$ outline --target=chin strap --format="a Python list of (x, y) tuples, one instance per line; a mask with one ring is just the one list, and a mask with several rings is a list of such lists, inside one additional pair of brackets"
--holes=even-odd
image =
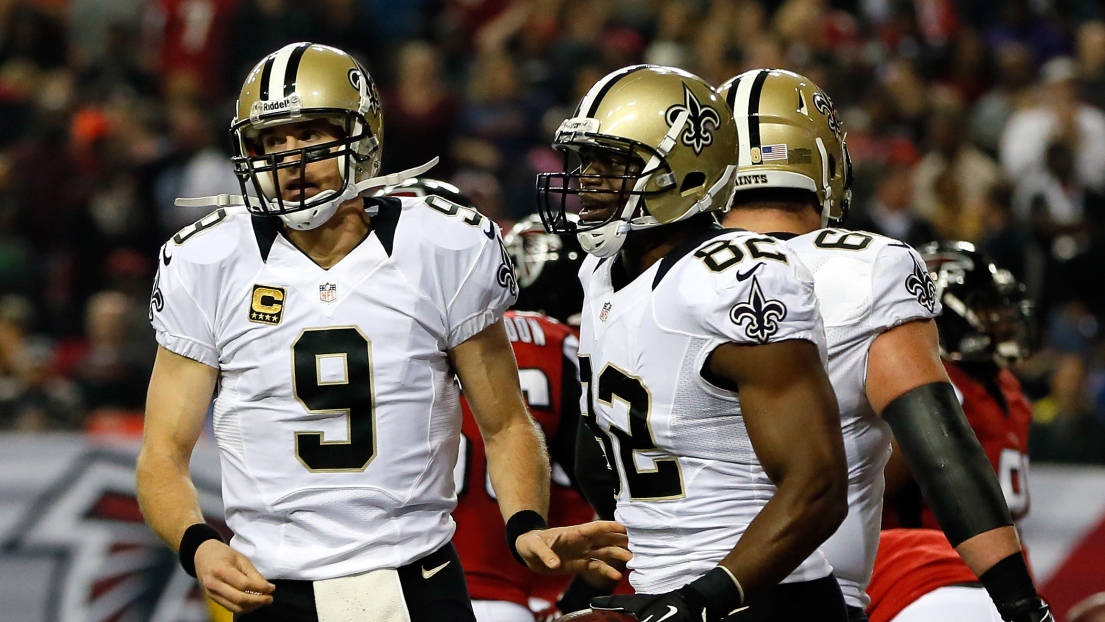
[[(349, 185), (342, 195), (343, 201), (353, 198), (373, 189), (391, 185), (396, 185), (408, 179), (420, 176), (438, 164), (439, 158), (435, 156), (432, 160), (420, 166), (387, 175), (374, 177)], [(210, 196), (193, 198), (178, 198), (174, 201), (177, 207), (229, 207), (245, 205), (258, 208), (265, 208), (265, 203), (257, 197), (250, 197), (239, 195), (222, 194)]]

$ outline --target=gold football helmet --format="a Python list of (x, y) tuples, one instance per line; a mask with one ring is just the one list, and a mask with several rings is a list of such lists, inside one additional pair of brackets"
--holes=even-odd
[[(725, 209), (731, 198), (735, 176), (734, 151), (738, 146), (735, 125), (723, 101), (703, 79), (679, 69), (653, 65), (636, 65), (610, 73), (595, 84), (581, 101), (573, 117), (564, 121), (556, 133), (553, 147), (565, 154), (565, 172), (541, 174), (538, 178), (538, 210), (549, 233), (576, 233), (586, 252), (606, 258), (618, 252), (628, 232), (683, 220), (701, 212)], [(591, 222), (568, 219), (569, 196), (612, 192), (582, 184), (583, 167), (570, 167), (570, 157), (581, 158), (580, 153), (599, 153), (622, 162), (637, 164), (621, 175), (586, 175), (592, 179), (615, 180), (621, 184), (620, 205), (606, 220)]]
[(851, 198), (852, 165), (839, 118), (831, 100), (819, 87), (807, 78), (789, 71), (774, 69), (758, 69), (743, 73), (722, 85), (718, 91), (733, 112), (740, 140), (738, 151), (736, 192), (766, 188), (788, 188), (808, 190), (815, 194), (822, 213), (822, 225), (837, 224), (845, 218)]
[[(376, 175), (380, 168), (383, 128), (380, 98), (372, 78), (352, 56), (336, 48), (303, 42), (286, 46), (262, 59), (248, 75), (241, 89), (231, 127), (233, 138), (235, 172), (246, 194), (250, 191), (267, 200), (249, 204), (250, 210), (260, 214), (286, 216), (285, 223), (305, 221), (316, 226), (328, 219), (338, 205), (329, 205), (336, 196), (342, 196), (350, 185)], [(257, 137), (261, 130), (272, 126), (318, 118), (326, 119), (341, 129), (343, 136), (340, 140), (307, 148), (265, 154)], [(307, 164), (337, 157), (344, 187), (335, 192), (326, 192), (293, 203), (285, 202), (277, 189), (277, 170), (297, 167), (303, 176)]]
[[(336, 48), (303, 42), (288, 45), (262, 59), (247, 76), (237, 102), (236, 113), (231, 125), (234, 153), (232, 160), (243, 194), (176, 199), (177, 206), (196, 207), (221, 207), (245, 204), (253, 214), (279, 217), (287, 226), (300, 230), (314, 229), (328, 220), (341, 204), (375, 188), (396, 184), (425, 172), (438, 162), (437, 158), (417, 168), (379, 177), (383, 140), (383, 122), (380, 98), (373, 79), (352, 56)], [(313, 119), (325, 119), (339, 129), (341, 137), (335, 141), (266, 154), (258, 135), (265, 128)], [(307, 164), (337, 158), (343, 186), (292, 202), (285, 201), (279, 192), (278, 173), (279, 169), (297, 169), (300, 177), (305, 178)]]

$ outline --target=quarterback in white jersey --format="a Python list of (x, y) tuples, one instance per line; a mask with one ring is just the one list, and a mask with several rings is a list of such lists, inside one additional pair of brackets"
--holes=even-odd
[[(673, 622), (785, 619), (845, 620), (844, 604), (830, 567), (816, 548), (844, 518), (846, 475), (838, 412), (824, 368), (824, 336), (809, 272), (778, 241), (757, 234), (721, 230), (710, 212), (725, 206), (734, 184), (732, 157), (737, 135), (723, 104), (700, 78), (674, 68), (642, 65), (618, 70), (599, 81), (557, 133), (554, 147), (580, 160), (576, 172), (546, 174), (539, 179), (542, 215), (551, 231), (576, 232), (589, 255), (579, 271), (585, 294), (579, 353), (585, 417), (618, 476), (616, 518), (629, 529), (631, 582), (638, 594), (593, 598), (592, 608), (626, 611), (640, 619)], [(577, 195), (582, 204), (578, 225), (566, 216), (566, 199)]]
[[(451, 543), (456, 496), (453, 476), (461, 425), (458, 379), (462, 383), (487, 447), (488, 470), (507, 524), (508, 545), (519, 561), (541, 572), (598, 571), (615, 578), (621, 574), (594, 557), (624, 561), (624, 528), (613, 523), (545, 530), (550, 468), (541, 436), (526, 411), (502, 314), (518, 293), (514, 272), (496, 224), (475, 211), (447, 202), (360, 196), (412, 173), (378, 177), (383, 125), (375, 86), (356, 60), (338, 49), (303, 43), (285, 47), (259, 62), (244, 83), (232, 129), (237, 149), (234, 161), (244, 194), (187, 201), (219, 208), (176, 235), (161, 248), (149, 315), (160, 346), (150, 383), (143, 447), (138, 462), (138, 494), (147, 523), (179, 554), (184, 571), (198, 577), (205, 593), (246, 622), (261, 620), (424, 622), (474, 619), (458, 557)], [(213, 423), (220, 451), (227, 524), (235, 532), (229, 546), (202, 519), (186, 467), (214, 392)]]
[(986, 456), (967, 423), (941, 361), (934, 317), (940, 311), (935, 286), (920, 256), (906, 244), (877, 235), (822, 227), (842, 220), (850, 202), (851, 164), (838, 116), (826, 94), (805, 77), (787, 71), (762, 69), (744, 73), (723, 84), (719, 93), (731, 107), (743, 142), (737, 151), (737, 189), (725, 225), (780, 237), (812, 272), (828, 343), (828, 370), (839, 404), (849, 469), (849, 514), (843, 525), (821, 548), (833, 567), (854, 622), (866, 620), (867, 587), (878, 547), (884, 483), (883, 474), (893, 433), (951, 543), (986, 585), (1007, 620), (1034, 621), (1049, 617), (1027, 573), (1005, 501)]
[(243, 207), (222, 208), (164, 245), (151, 317), (160, 346), (220, 370), (219, 389), (213, 408), (214, 431), (221, 449), (226, 521), (234, 536), (233, 545), (266, 577), (317, 580), (404, 565), (440, 548), (452, 538), (455, 495), (451, 474), (459, 441), (458, 391), (446, 352), (495, 323), (515, 296), (513, 277), (494, 223), (480, 216), (474, 227), (418, 198), (374, 199), (373, 235), (326, 271), (278, 233), (279, 220), (252, 217)]

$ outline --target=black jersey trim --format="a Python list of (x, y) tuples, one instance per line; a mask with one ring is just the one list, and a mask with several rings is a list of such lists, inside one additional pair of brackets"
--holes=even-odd
[(262, 216), (251, 214), (251, 222), (260, 254), (263, 261), (267, 263), (268, 258), (274, 243), (282, 227), (281, 221), (277, 218), (270, 216)]
[(400, 199), (393, 197), (373, 197), (364, 199), (366, 206), (377, 205), (379, 209), (378, 213), (371, 217), (373, 232), (380, 242), (386, 253), (390, 257), (393, 251), (395, 233), (398, 221), (403, 211)]
[(651, 288), (656, 289), (664, 277), (674, 266), (678, 261), (705, 242), (726, 233), (730, 233), (733, 230), (724, 228), (719, 225), (713, 225), (709, 229), (677, 246), (662, 258)]

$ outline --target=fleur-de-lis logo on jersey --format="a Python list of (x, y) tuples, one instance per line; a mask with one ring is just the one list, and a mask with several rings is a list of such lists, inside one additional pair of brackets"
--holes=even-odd
[(926, 308), (930, 313), (934, 311), (936, 299), (936, 287), (930, 275), (924, 267), (914, 259), (914, 269), (912, 274), (905, 279), (905, 286), (908, 292), (914, 296), (920, 304)]
[(704, 148), (713, 143), (713, 131), (720, 127), (721, 119), (717, 111), (712, 107), (702, 105), (691, 90), (684, 83), (684, 103), (670, 106), (665, 113), (665, 118), (669, 127), (673, 126), (682, 112), (687, 112), (685, 129), (680, 133), (680, 142), (692, 148), (696, 155), (700, 155)]
[[(518, 290), (517, 283), (517, 278), (513, 262), (504, 242), (498, 235), (497, 231), (494, 232), (498, 242), (501, 256), (501, 264), (498, 269), (497, 274), (497, 281), (500, 286), (510, 291), (511, 295), (516, 295)], [(495, 229), (494, 224), (491, 229)]]
[(748, 324), (744, 328), (747, 336), (764, 344), (779, 331), (779, 321), (785, 319), (787, 314), (787, 307), (780, 300), (767, 300), (763, 294), (757, 278), (753, 277), (750, 295), (747, 301), (735, 305), (730, 312), (730, 318), (736, 325), (743, 325), (747, 320)]

